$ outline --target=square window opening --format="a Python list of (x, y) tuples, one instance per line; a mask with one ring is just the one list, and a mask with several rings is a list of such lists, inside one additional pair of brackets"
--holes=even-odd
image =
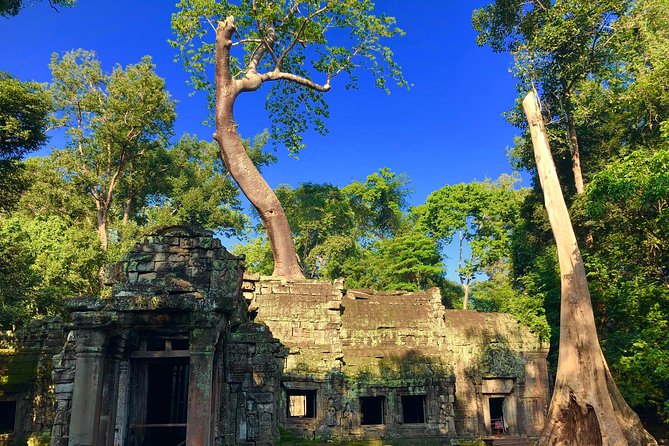
[(403, 421), (405, 424), (416, 423), (425, 423), (425, 401), (426, 397), (423, 395), (405, 395), (401, 397)]
[(286, 390), (287, 400), (287, 416), (290, 418), (316, 418), (316, 400), (317, 390)]
[(362, 425), (376, 425), (385, 424), (385, 396), (375, 396), (373, 397), (361, 397), (360, 400), (361, 422)]
[(4, 401), (0, 403), (0, 434), (14, 433), (16, 410), (16, 401)]

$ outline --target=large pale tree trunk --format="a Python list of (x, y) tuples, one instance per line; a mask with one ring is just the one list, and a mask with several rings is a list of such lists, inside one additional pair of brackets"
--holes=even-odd
[(222, 158), (230, 174), (237, 183), (242, 191), (257, 210), (270, 240), (274, 258), (274, 268), (273, 275), (294, 279), (303, 279), (304, 277), (296, 255), (290, 227), (283, 209), (277, 197), (249, 158), (237, 129), (233, 114), (234, 102), (239, 94), (246, 91), (253, 91), (260, 87), (261, 81), (256, 74), (237, 81), (233, 78), (230, 69), (230, 50), (232, 43), (231, 39), (235, 28), (233, 19), (229, 18), (218, 24), (216, 42), (216, 130), (214, 137), (220, 146)]
[(533, 91), (524, 98), (523, 105), (530, 129), (538, 173), (543, 191), (546, 207), (557, 248), (561, 278), (561, 304), (559, 354), (555, 388), (549, 410), (548, 419), (537, 445), (591, 446), (607, 445), (657, 445), (656, 441), (644, 430), (637, 415), (631, 410), (622, 397), (611, 375), (599, 345), (584, 266), (553, 162), (537, 97)]

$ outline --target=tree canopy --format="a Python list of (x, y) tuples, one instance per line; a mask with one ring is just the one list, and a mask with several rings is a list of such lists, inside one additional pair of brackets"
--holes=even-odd
[(21, 165), (18, 161), (25, 155), (38, 149), (46, 143), (49, 113), (51, 112), (51, 99), (44, 86), (33, 82), (22, 82), (9, 74), (0, 70), (0, 212), (5, 212), (11, 209), (20, 193), (26, 184)]

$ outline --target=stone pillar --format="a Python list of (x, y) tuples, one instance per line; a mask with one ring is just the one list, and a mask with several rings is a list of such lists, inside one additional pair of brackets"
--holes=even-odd
[(213, 415), (215, 411), (214, 352), (218, 334), (216, 328), (194, 329), (190, 337), (190, 372), (188, 394), (188, 409), (186, 443), (187, 445), (209, 446), (213, 445)]
[(119, 369), (118, 392), (116, 406), (116, 414), (114, 440), (113, 446), (124, 446), (127, 434), (128, 414), (129, 367), (129, 360), (122, 360), (119, 365)]
[(105, 341), (105, 333), (98, 330), (82, 329), (77, 331), (76, 340), (76, 364), (69, 433), (69, 446), (93, 446), (97, 437), (98, 423), (102, 391), (103, 361), (103, 349)]

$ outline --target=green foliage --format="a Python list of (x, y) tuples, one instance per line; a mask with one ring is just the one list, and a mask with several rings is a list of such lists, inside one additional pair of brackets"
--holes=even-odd
[(472, 288), (473, 307), (479, 311), (508, 313), (515, 316), (544, 342), (550, 340), (551, 329), (546, 318), (543, 296), (539, 294), (529, 294), (522, 292), (512, 284), (507, 272), (499, 272), (488, 280), (475, 283)]
[(29, 237), (15, 221), (11, 223), (0, 217), (0, 281), (3, 285), (0, 289), (0, 328), (9, 330), (14, 322), (28, 319), (31, 311), (33, 297), (31, 292), (38, 282), (38, 278), (29, 267), (33, 261), (32, 253), (29, 249)]
[(326, 133), (324, 120), (330, 114), (321, 92), (328, 90), (333, 79), (343, 73), (348, 75), (347, 88), (356, 88), (357, 82), (356, 71), (367, 70), (373, 76), (377, 87), (387, 89), (388, 81), (407, 86), (399, 66), (394, 62), (392, 51), (383, 43), (385, 39), (404, 34), (396, 25), (395, 18), (374, 14), (374, 4), (368, 0), (301, 0), (293, 2), (278, 0), (249, 1), (181, 0), (177, 5), (179, 11), (173, 15), (172, 25), (176, 39), (170, 43), (177, 49), (186, 69), (191, 75), (191, 83), (194, 89), (208, 92), (213, 108), (213, 83), (209, 75), (209, 68), (214, 62), (215, 24), (230, 16), (234, 17), (236, 30), (233, 53), (228, 62), (234, 79), (273, 72), (290, 74), (275, 81), (267, 97), (266, 106), (272, 122), (270, 133), (273, 142), (284, 146), (293, 154), (303, 148), (302, 134), (310, 127), (321, 133)]
[[(368, 176), (365, 181), (355, 181), (342, 188), (327, 184), (302, 184), (296, 189), (286, 186), (279, 187), (276, 192), (284, 207), (295, 238), (296, 250), (308, 278), (331, 279), (345, 276), (348, 287), (371, 288), (382, 290), (420, 290), (444, 284), (443, 267), (438, 245), (434, 239), (421, 232), (412, 229), (408, 220), (406, 200), (410, 192), (407, 186), (408, 179), (385, 168)], [(266, 237), (261, 236), (244, 245), (235, 247), (235, 253), (247, 255), (247, 266), (253, 271), (269, 274), (271, 270), (271, 252)]]
[(366, 288), (380, 290), (393, 290), (416, 291), (436, 286), (441, 286), (444, 281), (444, 270), (438, 246), (435, 240), (420, 232), (408, 230), (392, 238), (378, 240), (367, 248), (361, 251), (358, 257), (347, 258), (342, 267), (347, 286), (353, 288)]
[(165, 160), (164, 147), (172, 131), (172, 125), (175, 118), (175, 104), (165, 90), (164, 81), (154, 73), (155, 67), (147, 55), (137, 64), (128, 66), (124, 69), (117, 65), (110, 74), (104, 74), (94, 53), (82, 50), (67, 52), (61, 59), (54, 53), (51, 64), (53, 80), (50, 88), (57, 108), (55, 120), (58, 125), (65, 126), (69, 139), (66, 149), (53, 151), (56, 162), (64, 177), (83, 193), (91, 196), (97, 210), (97, 223), (103, 248), (108, 248), (107, 227), (116, 210), (117, 217), (127, 221), (129, 212), (139, 202), (143, 201), (150, 190), (150, 180), (160, 178), (161, 162)]
[[(24, 0), (0, 0), (0, 17), (7, 17), (16, 16), (25, 6)], [(71, 7), (76, 4), (76, 0), (48, 0), (50, 5), (53, 9), (57, 11), (57, 7), (63, 6), (66, 7)]]
[(18, 322), (26, 323), (32, 318), (61, 315), (63, 300), (74, 296), (95, 294), (99, 289), (97, 273), (105, 258), (95, 234), (90, 228), (72, 225), (66, 220), (57, 216), (32, 219), (18, 214), (0, 221), (0, 275), (5, 284), (0, 291), (0, 300), (2, 301), (1, 322), (3, 329)]
[(584, 208), (587, 223), (592, 232), (594, 241), (584, 258), (592, 280), (593, 301), (601, 324), (600, 333), (618, 383), (631, 404), (652, 407), (660, 413), (669, 398), (668, 374), (669, 342), (666, 337), (666, 328), (669, 324), (669, 272), (666, 266), (669, 262), (669, 149), (659, 148), (654, 151), (638, 150), (621, 160), (613, 163), (595, 176), (587, 192)]
[(260, 235), (251, 239), (244, 244), (240, 243), (233, 246), (231, 252), (237, 256), (244, 255), (246, 259), (245, 264), (247, 271), (268, 276), (272, 274), (273, 268), (273, 257), (269, 241), (266, 235)]
[[(196, 137), (186, 134), (165, 154), (164, 171), (154, 171), (153, 178), (146, 183), (153, 189), (142, 195), (145, 199), (142, 208), (149, 225), (175, 225), (180, 224), (200, 226), (229, 236), (240, 235), (247, 224), (247, 218), (242, 212), (238, 189), (229, 176), (220, 158), (218, 144), (200, 140)], [(257, 165), (264, 165), (273, 161), (273, 157), (261, 150), (265, 140), (261, 135), (253, 144), (247, 143), (248, 150)]]
[[(514, 71), (521, 95), (534, 85), (541, 93), (552, 151), (586, 265), (600, 342), (613, 374), (627, 400), (636, 406), (662, 413), (669, 396), (665, 371), (654, 362), (666, 360), (667, 341), (652, 330), (668, 321), (666, 264), (667, 224), (665, 207), (667, 200), (667, 145), (669, 109), (669, 72), (665, 62), (669, 56), (668, 0), (609, 0), (595, 4), (576, 0), (539, 2), (534, 0), (528, 3), (497, 0), (475, 12), (473, 20), (479, 33), (479, 43), (489, 45), (496, 51), (509, 51), (515, 56)], [(513, 237), (511, 279), (521, 294), (542, 303), (551, 331), (551, 360), (555, 362), (559, 332), (560, 281), (550, 228), (544, 210), (529, 139), (527, 134), (517, 140), (511, 155), (517, 167), (530, 169), (535, 186), (523, 204)], [(585, 196), (574, 197), (572, 159), (573, 139), (578, 141), (581, 163), (587, 186)], [(517, 103), (507, 118), (523, 130), (526, 125)], [(575, 134), (570, 136), (570, 120)]]
[(378, 239), (387, 238), (397, 233), (405, 219), (404, 212), (407, 208), (407, 198), (411, 192), (408, 186), (408, 180), (404, 174), (397, 175), (388, 168), (383, 168), (367, 177), (364, 183), (356, 181), (344, 187), (342, 191), (350, 197), (351, 205), (356, 216), (356, 223), (363, 233), (372, 239)]
[[(138, 164), (145, 154), (160, 147), (171, 134), (175, 105), (164, 88), (164, 81), (154, 73), (155, 67), (147, 55), (137, 65), (130, 65), (124, 69), (117, 65), (111, 74), (104, 74), (94, 53), (82, 50), (67, 52), (61, 59), (54, 53), (51, 65), (53, 79), (51, 89), (57, 108), (56, 123), (66, 127), (69, 138), (68, 146), (61, 155), (63, 167), (69, 169), (73, 181), (80, 184), (92, 194), (104, 194), (110, 186), (128, 174), (127, 166), (139, 169)], [(149, 157), (147, 161), (155, 161)]]
[[(420, 225), (433, 237), (443, 245), (449, 245), (457, 233), (459, 244), (459, 263), (458, 272), (463, 288), (475, 280), (477, 274), (485, 272), (492, 273), (500, 262), (505, 262), (510, 256), (510, 237), (525, 191), (513, 189), (518, 177), (504, 175), (495, 181), (472, 182), (446, 186), (428, 196), (426, 204), (416, 210)], [(468, 257), (465, 252), (465, 243), (471, 251)]]
[(36, 150), (45, 144), (47, 139), (46, 132), (51, 105), (50, 97), (42, 85), (32, 82), (22, 82), (5, 72), (0, 71), (0, 212), (5, 212), (12, 209), (26, 185), (26, 178), (23, 174), (22, 165), (18, 161), (26, 154)]

